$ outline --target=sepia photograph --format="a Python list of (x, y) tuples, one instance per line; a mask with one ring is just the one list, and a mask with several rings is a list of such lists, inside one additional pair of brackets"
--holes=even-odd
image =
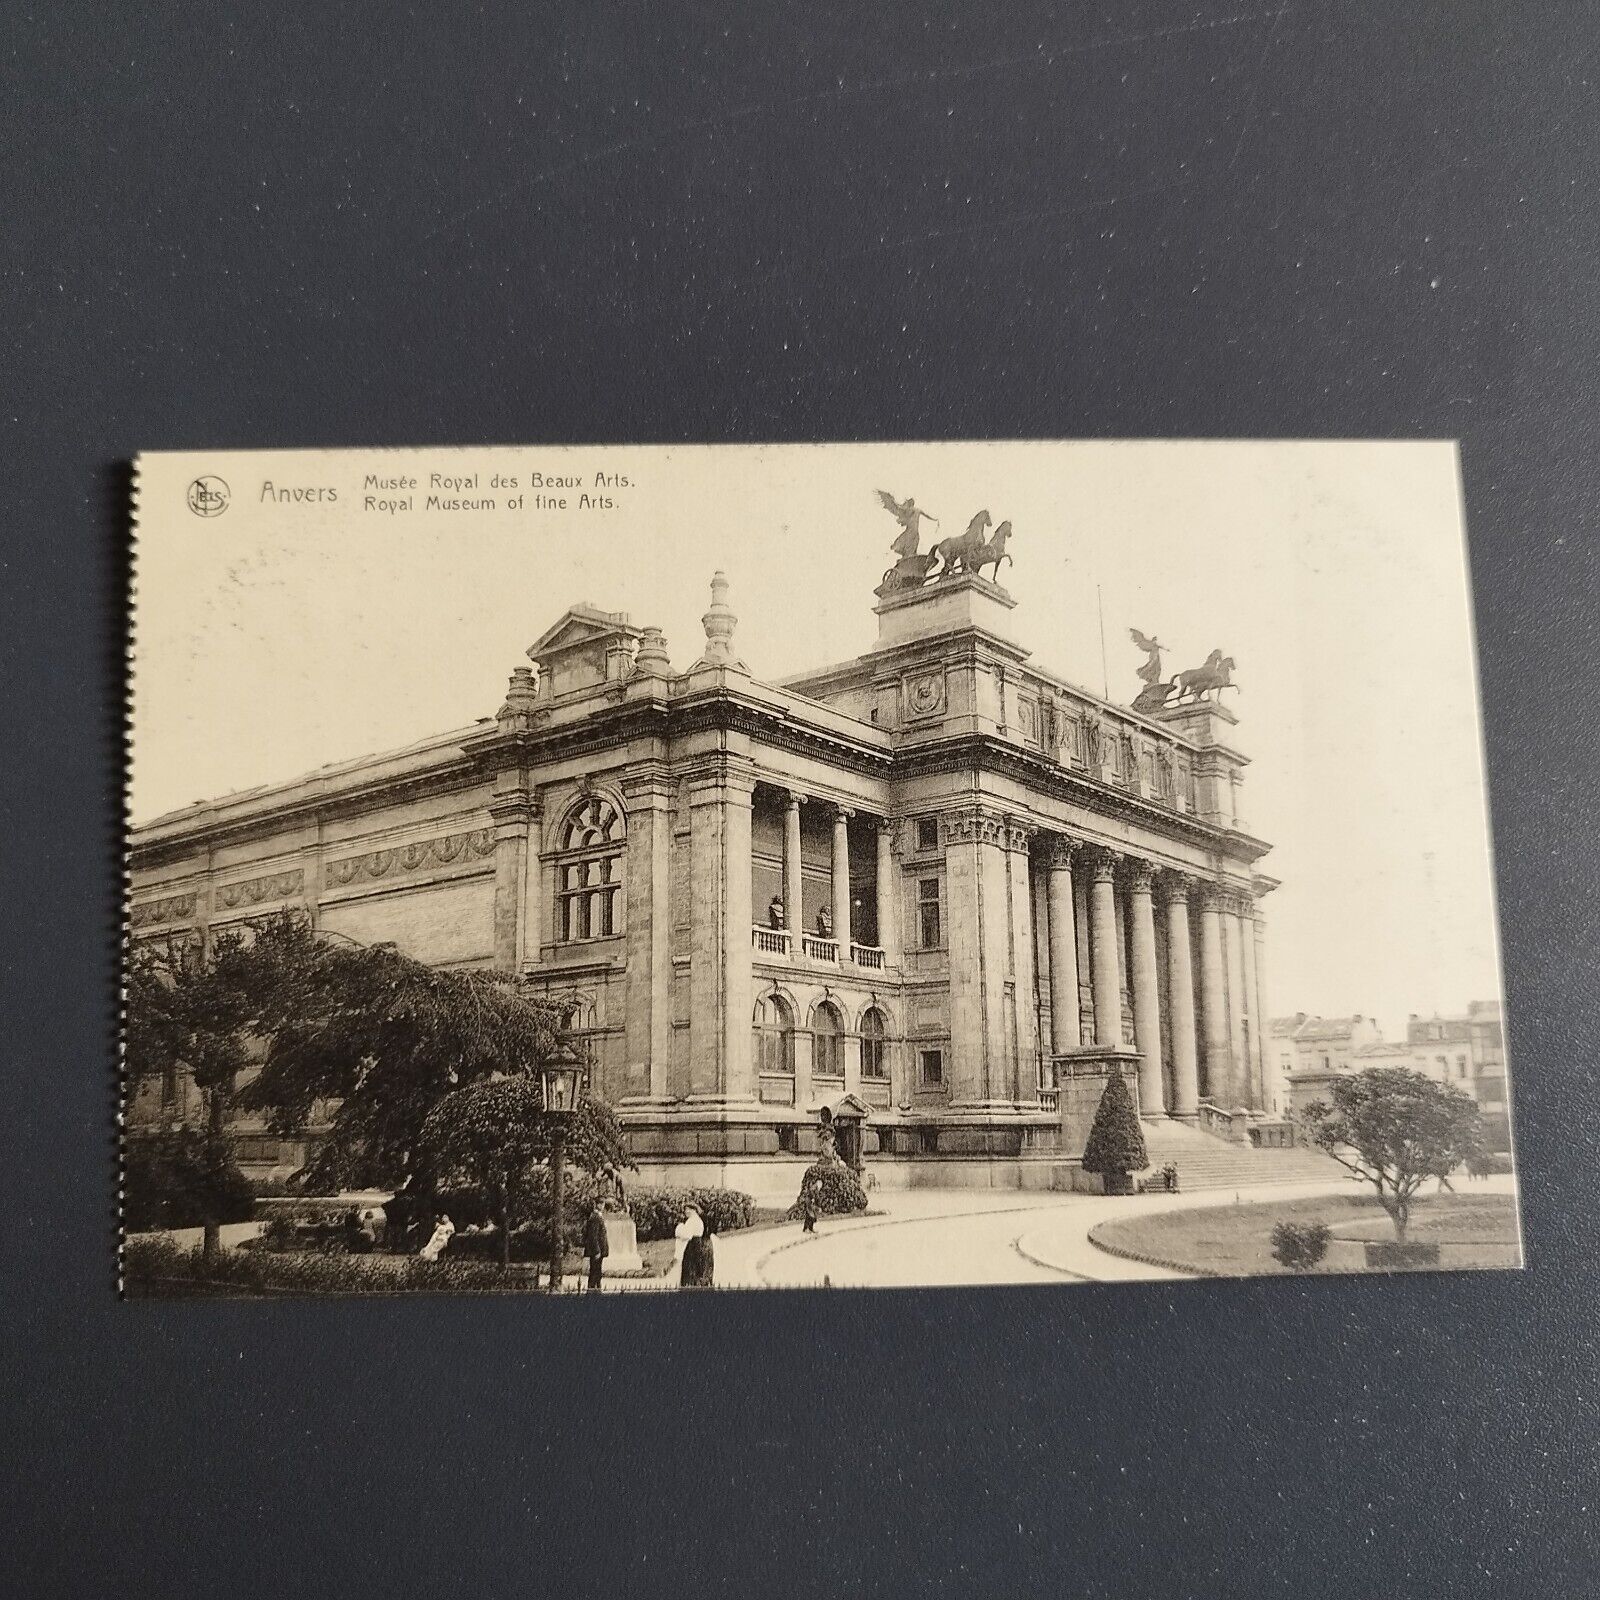
[(1149, 440), (147, 453), (136, 466), (120, 1161), (120, 1284), (125, 1297), (616, 1293), (1019, 1285), (1518, 1268), (1522, 1261), (1460, 459), (1454, 443)]

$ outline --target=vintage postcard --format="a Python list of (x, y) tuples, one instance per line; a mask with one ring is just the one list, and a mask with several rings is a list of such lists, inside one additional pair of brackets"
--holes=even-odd
[(715, 1288), (1037, 1284), (1520, 1265), (1509, 1085), (1459, 465), (1453, 444), (1157, 441), (469, 448), (144, 455), (136, 471), (122, 1144), (123, 1286), (128, 1296), (374, 1292), (639, 1293)]

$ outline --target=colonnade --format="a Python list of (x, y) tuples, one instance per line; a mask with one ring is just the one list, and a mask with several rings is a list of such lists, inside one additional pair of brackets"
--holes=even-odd
[[(899, 962), (898, 905), (893, 847), (894, 824), (887, 816), (876, 819), (874, 889), (876, 904), (875, 945), (857, 943), (862, 930), (855, 927), (851, 891), (850, 820), (857, 814), (849, 807), (834, 802), (810, 800), (798, 791), (784, 791), (783, 898), (786, 931), (791, 941), (805, 940), (809, 956), (830, 958), (822, 946), (830, 941), (838, 947), (830, 959), (879, 966)], [(803, 805), (823, 805), (831, 815), (830, 912), (831, 930), (825, 939), (803, 926), (801, 811)]]
[[(1264, 1107), (1267, 1069), (1259, 918), (1253, 898), (1229, 886), (1060, 836), (1043, 841), (1046, 977), (1040, 988), (1050, 1008), (1050, 1054), (1059, 1058), (1085, 1047), (1131, 1047), (1139, 1053), (1139, 1095), (1142, 1114), (1193, 1118), (1203, 1096), (1225, 1109)], [(1080, 972), (1079, 908), (1087, 917), (1089, 1003), (1085, 1020)]]

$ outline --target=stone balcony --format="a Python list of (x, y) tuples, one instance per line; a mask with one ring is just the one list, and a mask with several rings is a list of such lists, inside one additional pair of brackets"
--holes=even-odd
[[(848, 947), (848, 961), (843, 957), (841, 941), (813, 934), (802, 933), (799, 937), (800, 957), (806, 961), (838, 966), (850, 963), (863, 970), (882, 971), (888, 966), (885, 951), (880, 947), (851, 942)], [(752, 944), (756, 953), (784, 961), (794, 961), (794, 936), (790, 930), (757, 924), (752, 926)]]

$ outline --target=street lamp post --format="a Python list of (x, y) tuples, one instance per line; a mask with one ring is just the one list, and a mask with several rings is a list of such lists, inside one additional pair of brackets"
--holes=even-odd
[(559, 1292), (562, 1277), (565, 1143), (567, 1126), (577, 1110), (581, 1073), (579, 1065), (562, 1063), (541, 1069), (543, 1107), (551, 1126), (551, 1175), (550, 1294)]

